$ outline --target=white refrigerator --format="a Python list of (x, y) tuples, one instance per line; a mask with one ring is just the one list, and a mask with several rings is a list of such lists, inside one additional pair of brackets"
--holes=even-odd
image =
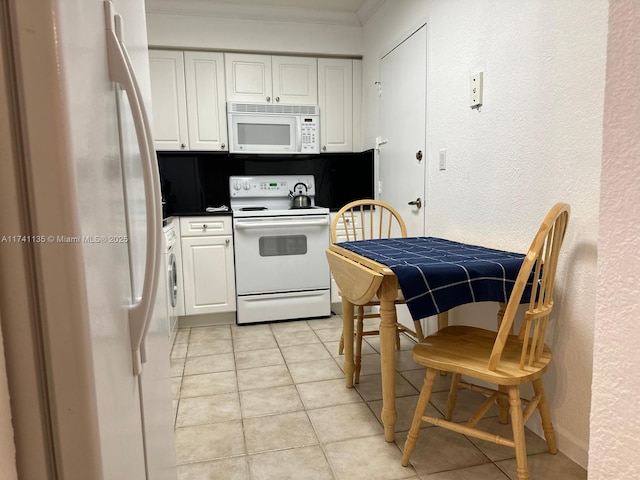
[[(0, 5), (0, 249), (0, 316), (11, 410), (0, 410), (0, 420), (11, 417), (17, 476), (26, 479), (157, 480), (176, 479), (165, 272), (162, 266), (160, 189), (149, 118), (150, 92), (144, 0), (5, 0)], [(5, 470), (8, 479), (16, 474)]]

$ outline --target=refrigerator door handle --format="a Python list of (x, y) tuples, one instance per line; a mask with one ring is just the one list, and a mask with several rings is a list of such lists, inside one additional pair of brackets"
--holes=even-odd
[(112, 81), (120, 84), (127, 94), (134, 122), (141, 158), (146, 209), (146, 248), (144, 277), (141, 296), (135, 299), (129, 310), (129, 320), (133, 370), (134, 375), (140, 375), (142, 368), (142, 364), (145, 360), (144, 343), (153, 311), (160, 272), (160, 192), (158, 168), (153, 154), (154, 150), (149, 120), (129, 57), (125, 47), (118, 37), (121, 36), (121, 16), (114, 15), (111, 0), (104, 1), (109, 74)]

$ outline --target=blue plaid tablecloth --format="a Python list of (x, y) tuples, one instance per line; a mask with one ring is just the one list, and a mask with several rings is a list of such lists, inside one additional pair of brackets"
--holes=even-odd
[[(341, 242), (339, 246), (389, 267), (396, 275), (410, 313), (415, 320), (447, 311), (456, 306), (468, 303), (487, 301), (507, 303), (525, 255), (470, 245), (433, 237), (410, 237), (404, 238)], [(526, 291), (523, 299), (529, 298)]]

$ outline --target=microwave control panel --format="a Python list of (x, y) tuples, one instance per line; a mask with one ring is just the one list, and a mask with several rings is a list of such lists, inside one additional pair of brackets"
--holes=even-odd
[(301, 153), (319, 153), (319, 143), (320, 139), (319, 130), (319, 117), (314, 115), (315, 116), (299, 116), (301, 141)]

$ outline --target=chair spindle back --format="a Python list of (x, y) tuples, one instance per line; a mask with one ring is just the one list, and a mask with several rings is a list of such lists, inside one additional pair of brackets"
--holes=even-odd
[(339, 226), (343, 229), (345, 238), (339, 240), (344, 241), (350, 241), (402, 237), (407, 237), (406, 226), (402, 218), (394, 208), (382, 201), (370, 199), (364, 199), (351, 202), (342, 207), (337, 213), (332, 223), (331, 230), (331, 243), (339, 242), (338, 236)]
[(528, 305), (523, 323), (519, 332), (519, 339), (522, 343), (520, 370), (535, 364), (543, 353), (549, 315), (553, 307), (553, 294), (559, 254), (564, 238), (570, 214), (570, 205), (563, 203), (558, 203), (552, 207), (545, 217), (524, 259), (506, 308), (491, 355), (488, 368), (495, 371), (498, 365), (505, 345), (512, 328), (516, 312), (528, 284), (532, 286)]

